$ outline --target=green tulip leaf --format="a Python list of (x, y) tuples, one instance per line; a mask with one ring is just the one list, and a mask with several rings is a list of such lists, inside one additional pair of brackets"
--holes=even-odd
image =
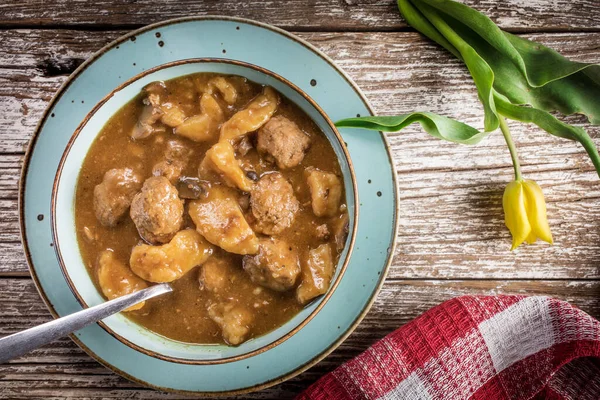
[[(465, 63), (476, 85), (479, 98), (484, 108), (484, 130), (490, 132), (497, 129), (501, 116), (520, 121), (535, 124), (549, 133), (559, 137), (577, 141), (583, 145), (600, 176), (600, 157), (593, 141), (582, 128), (572, 126), (560, 121), (550, 113), (558, 112), (564, 115), (584, 114), (592, 124), (600, 125), (600, 65), (573, 62), (551, 49), (539, 43), (522, 38), (503, 31), (483, 14), (463, 4), (450, 0), (397, 0), (400, 12), (411, 26), (446, 49)], [(485, 135), (461, 123), (429, 113), (414, 113), (393, 117), (378, 117), (356, 118), (340, 121), (345, 126), (389, 131), (393, 128), (401, 129), (412, 122), (420, 122), (427, 132), (437, 137), (455, 142), (473, 144)]]
[[(600, 124), (600, 65), (570, 61), (555, 51), (539, 43), (515, 36), (500, 29), (486, 16), (469, 7), (451, 0), (398, 0), (399, 8), (409, 23), (419, 18), (426, 18), (437, 30), (437, 34), (442, 36), (459, 50), (459, 58), (464, 61), (472, 75), (478, 88), (482, 83), (487, 86), (491, 84), (498, 92), (509, 98), (513, 104), (528, 105), (550, 112), (558, 111), (566, 115), (576, 113), (585, 114), (593, 124)], [(491, 82), (476, 76), (478, 69), (476, 64), (481, 64), (481, 59), (474, 60), (468, 53), (472, 48), (493, 73)], [(422, 33), (448, 48), (439, 38), (428, 29)], [(465, 43), (460, 47), (456, 46), (457, 39)], [(413, 8), (407, 8), (404, 4), (408, 2), (412, 3)], [(489, 71), (484, 69), (485, 77), (489, 77)], [(487, 96), (482, 102), (490, 101)], [(469, 51), (460, 51), (461, 47)]]
[(426, 112), (416, 112), (409, 114), (394, 116), (369, 117), (351, 118), (338, 121), (334, 124), (338, 127), (346, 127), (359, 128), (387, 132), (396, 132), (413, 123), (419, 123), (427, 133), (437, 138), (460, 144), (475, 144), (481, 141), (488, 134), (485, 132), (480, 132), (476, 129), (468, 125), (455, 120), (432, 113)]

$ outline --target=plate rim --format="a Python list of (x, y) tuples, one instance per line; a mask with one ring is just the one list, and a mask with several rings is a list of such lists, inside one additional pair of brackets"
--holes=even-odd
[[(39, 295), (54, 319), (60, 317), (56, 312), (53, 305), (46, 296), (35, 270), (26, 236), (24, 201), (26, 182), (32, 155), (42, 127), (55, 104), (60, 100), (71, 83), (86, 69), (109, 50), (139, 34), (161, 27), (196, 21), (231, 21), (256, 26), (277, 33), (303, 46), (327, 62), (352, 88), (372, 115), (377, 115), (368, 100), (356, 83), (326, 54), (305, 40), (285, 30), (269, 24), (246, 18), (217, 15), (200, 16), (196, 15), (169, 19), (144, 26), (127, 33), (108, 43), (85, 60), (60, 86), (44, 110), (33, 132), (24, 155), (18, 190), (18, 211), (21, 242), (30, 274)], [(385, 147), (393, 179), (393, 223), (387, 257), (378, 281), (365, 306), (346, 331), (333, 342), (323, 351), (302, 365), (291, 371), (274, 379), (236, 390), (204, 392), (175, 389), (158, 386), (137, 378), (113, 366), (91, 350), (73, 334), (68, 335), (87, 355), (108, 369), (131, 381), (147, 387), (162, 391), (186, 395), (212, 397), (245, 394), (271, 387), (297, 376), (325, 358), (344, 342), (362, 321), (373, 305), (387, 277), (396, 247), (396, 240), (399, 226), (399, 191), (396, 171), (390, 145), (387, 137), (381, 130), (379, 133)]]

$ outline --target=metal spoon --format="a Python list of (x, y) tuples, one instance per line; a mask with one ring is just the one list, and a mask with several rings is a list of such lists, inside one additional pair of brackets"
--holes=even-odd
[(172, 291), (170, 284), (162, 283), (106, 302), (54, 320), (32, 328), (4, 337), (0, 339), (0, 363), (4, 363), (10, 360), (62, 337), (132, 306), (143, 301)]

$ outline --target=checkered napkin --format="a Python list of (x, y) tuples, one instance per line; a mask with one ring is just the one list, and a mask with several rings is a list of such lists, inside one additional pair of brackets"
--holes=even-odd
[(589, 315), (565, 302), (545, 297), (499, 296), (465, 296), (450, 300), (430, 310), (415, 320), (392, 333), (352, 360), (323, 377), (297, 398), (302, 400), (347, 399), (457, 399), (555, 399), (600, 400), (600, 357), (600, 329), (600, 323)]

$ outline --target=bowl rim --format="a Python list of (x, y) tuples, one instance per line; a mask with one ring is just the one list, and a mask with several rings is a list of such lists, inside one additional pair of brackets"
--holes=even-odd
[[(353, 252), (359, 220), (359, 203), (358, 188), (355, 171), (346, 144), (334, 123), (324, 111), (306, 92), (290, 81), (275, 72), (251, 63), (224, 58), (212, 57), (200, 57), (183, 59), (165, 63), (143, 71), (127, 80), (112, 90), (89, 111), (71, 136), (61, 156), (52, 187), (50, 214), (50, 224), (55, 252), (59, 266), (69, 288), (82, 308), (89, 308), (69, 274), (62, 256), (58, 234), (56, 213), (58, 190), (64, 167), (73, 145), (89, 121), (115, 94), (139, 80), (158, 71), (187, 64), (220, 63), (234, 65), (254, 70), (273, 78), (289, 87), (301, 96), (321, 115), (333, 133), (343, 153), (343, 158), (337, 157), (339, 162), (345, 160), (349, 168), (352, 192), (354, 198), (353, 229), (349, 233), (346, 245), (348, 250), (341, 266), (337, 277), (325, 295), (320, 297), (318, 306), (305, 318), (285, 334), (257, 349), (238, 355), (214, 359), (192, 359), (165, 355), (141, 346), (122, 336), (109, 327), (103, 320), (96, 323), (109, 334), (122, 343), (148, 356), (175, 363), (197, 365), (213, 365), (239, 361), (259, 354), (269, 350), (286, 341), (297, 333), (316, 316), (329, 300), (337, 288), (347, 268)], [(163, 337), (170, 341), (178, 341), (161, 335), (145, 327), (140, 325), (144, 329)], [(169, 79), (175, 79), (185, 76), (184, 74)], [(189, 343), (189, 344), (202, 346), (202, 344)]]

